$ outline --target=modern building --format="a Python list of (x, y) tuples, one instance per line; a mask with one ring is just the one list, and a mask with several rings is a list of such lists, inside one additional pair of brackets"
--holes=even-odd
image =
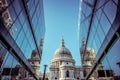
[[(34, 63), (39, 63), (40, 65), (42, 53), (42, 48), (38, 48), (41, 47), (38, 45), (41, 45), (40, 42), (43, 41), (45, 33), (45, 27), (44, 16), (43, 5), (43, 1), (41, 0), (0, 0), (0, 79), (2, 75), (3, 77), (2, 72), (6, 69), (10, 69), (9, 75), (11, 75), (11, 71), (17, 66), (15, 65), (19, 65), (23, 68), (29, 73), (27, 74), (31, 74), (31, 77), (35, 78), (31, 80), (37, 79), (36, 80), (40, 79), (36, 72), (34, 68), (36, 68), (37, 67), (37, 70), (39, 70), (38, 67), (40, 67), (41, 66), (37, 66), (33, 68), (34, 67), (30, 64), (32, 63), (31, 60), (27, 60), (33, 56), (31, 56), (33, 51), (35, 51), (37, 56), (38, 58), (39, 56), (39, 61)], [(34, 61), (33, 57), (32, 60)]]
[[(3, 68), (3, 70), (1, 74), (2, 75), (1, 79), (4, 80), (8, 79), (11, 80), (12, 79), (13, 80), (17, 80), (15, 79), (20, 80), (34, 80), (34, 78), (31, 73), (30, 73), (25, 69), (26, 68), (22, 66), (18, 64), (19, 65), (15, 65), (17, 66), (11, 68), (7, 67), (8, 68)], [(36, 50), (37, 49), (33, 50), (31, 56), (28, 60), (32, 67), (35, 72), (34, 74), (36, 74), (36, 76), (40, 78), (41, 74), (40, 73), (40, 59), (39, 55)], [(39, 51), (42, 51), (43, 45), (43, 39), (42, 39), (39, 47)]]
[[(79, 33), (79, 38), (80, 45), (81, 47), (82, 43), (84, 37), (86, 40), (84, 47), (83, 52), (80, 51), (81, 57), (84, 60), (89, 58), (89, 56), (84, 55), (87, 53), (87, 48), (93, 48), (95, 53), (95, 59), (93, 65), (92, 64), (90, 71), (86, 73), (85, 80), (89, 80), (96, 72), (98, 75), (96, 78), (100, 80), (119, 80), (120, 78), (120, 69), (119, 65), (120, 61), (120, 49), (119, 51), (120, 45), (120, 1), (118, 0), (80, 0), (79, 17), (78, 23)], [(103, 66), (103, 70), (97, 70), (99, 67), (99, 65)], [(102, 77), (107, 77), (106, 79), (100, 78)], [(84, 63), (84, 62), (85, 61), (81, 62)], [(88, 58), (86, 58), (87, 56)], [(81, 51), (81, 48), (80, 49)], [(89, 61), (88, 62), (89, 64)]]

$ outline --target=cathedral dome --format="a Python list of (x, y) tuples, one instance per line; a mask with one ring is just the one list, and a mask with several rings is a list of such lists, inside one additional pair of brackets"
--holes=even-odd
[(55, 52), (54, 58), (64, 57), (65, 56), (71, 58), (72, 58), (71, 51), (70, 53), (69, 49), (66, 48), (64, 44), (64, 40), (63, 38), (60, 46)]
[(71, 52), (65, 47), (62, 47), (58, 48), (55, 52), (55, 53), (54, 57), (67, 56), (72, 57), (71, 54)]
[(54, 67), (61, 67), (59, 66), (65, 63), (67, 65), (72, 64), (70, 65), (75, 65), (75, 63), (74, 59), (73, 59), (70, 51), (68, 51), (70, 50), (66, 48), (64, 44), (64, 40), (63, 37), (60, 45), (60, 46), (55, 52), (54, 57), (51, 61), (51, 68)]

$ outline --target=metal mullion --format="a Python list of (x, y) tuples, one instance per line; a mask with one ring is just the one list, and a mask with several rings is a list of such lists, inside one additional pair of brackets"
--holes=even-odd
[[(34, 6), (35, 8), (31, 18), (32, 21), (33, 18), (34, 17), (38, 18), (37, 17), (35, 14), (36, 11), (39, 3), (37, 3), (36, 7), (34, 3)], [(38, 21), (37, 22), (35, 25), (37, 25)], [(37, 26), (34, 26), (35, 29)]]
[[(21, 28), (18, 33), (20, 33), (22, 31), (24, 31), (23, 27), (25, 23), (25, 20), (23, 24), (20, 22), (19, 17), (18, 20), (20, 24)], [(21, 46), (22, 45), (25, 38), (25, 35), (24, 37), (21, 44), (20, 43), (20, 48)], [(19, 39), (18, 38), (18, 36), (17, 36), (15, 40)], [(22, 11), (21, 9), (20, 14)], [(21, 34), (17, 34), (19, 35)]]
[(13, 2), (11, 5), (16, 15), (16, 18), (11, 26), (11, 28), (9, 30), (11, 29), (13, 25), (16, 21), (18, 19), (20, 23), (20, 21), (19, 18), (18, 18), (21, 13), (22, 12), (22, 8), (21, 10), (18, 14), (18, 16), (15, 9), (13, 5)]
[[(86, 42), (84, 53), (87, 51), (86, 50), (88, 41), (90, 33), (91, 28), (94, 15), (95, 8), (96, 6), (97, 0), (94, 1), (94, 6), (92, 10), (92, 15), (90, 21), (90, 23), (88, 27), (88, 32)], [(86, 54), (82, 55), (84, 56)], [(85, 57), (83, 57), (83, 58), (84, 58)]]
[[(20, 45), (21, 48), (23, 44), (25, 39), (25, 35)], [(22, 30), (23, 31), (23, 30)], [(24, 33), (24, 32), (23, 33)]]
[(12, 67), (14, 62), (14, 57), (11, 55), (13, 59), (12, 58), (12, 63), (10, 69), (9, 75), (11, 75), (12, 71)]
[[(120, 8), (120, 4), (119, 6), (114, 0), (112, 0), (115, 5)], [(119, 0), (118, 1), (119, 3)]]
[[(36, 38), (33, 28), (32, 22), (28, 12), (28, 9), (24, 0), (22, 0), (23, 8), (24, 6), (25, 13), (27, 17), (30, 29), (33, 37), (36, 48), (38, 53), (40, 54), (38, 47)], [(40, 57), (40, 56), (39, 55), (39, 57)]]
[[(36, 24), (37, 26), (40, 19), (40, 15), (39, 13), (39, 18), (36, 14), (36, 18), (38, 18), (37, 24)], [(39, 7), (39, 5), (38, 5), (40, 1), (41, 0), (39, 0), (37, 4), (37, 7)], [(38, 12), (41, 13), (41, 12), (42, 11)], [(36, 8), (36, 9), (37, 9), (38, 8)]]
[[(90, 23), (88, 27), (88, 31), (87, 35), (85, 48), (83, 53), (85, 53), (82, 55), (85, 56), (86, 51), (88, 42), (91, 29), (91, 28), (93, 21), (95, 10), (97, 2), (97, 0), (95, 0), (93, 5), (92, 14), (90, 19)], [(84, 57), (83, 58), (84, 61)]]
[[(29, 33), (30, 33), (28, 28), (28, 31), (26, 32), (25, 32), (24, 28), (23, 31), (25, 35), (27, 42), (28, 40), (29, 45), (30, 43), (26, 35), (27, 35), (27, 32)], [(26, 17), (22, 27), (23, 29), (24, 24), (28, 22), (26, 22)], [(28, 26), (26, 27), (30, 28)], [(32, 34), (30, 34), (30, 35), (31, 35)]]
[[(31, 10), (34, 4), (33, 2), (30, 8)], [(29, 2), (30, 1), (26, 2), (29, 3)], [(32, 1), (34, 0), (29, 0)], [(29, 5), (28, 4), (28, 6), (29, 6)], [(30, 13), (30, 10), (29, 11)]]
[[(100, 5), (102, 6), (97, 9), (95, 9), (95, 13), (96, 12), (106, 4), (109, 0), (107, 1), (102, 5)], [(86, 17), (82, 22), (81, 20), (81, 24), (83, 22), (91, 16), (93, 14), (90, 14), (90, 15)]]
[(6, 57), (1, 66), (0, 71), (4, 66), (4, 65), (6, 62), (10, 54), (7, 52), (6, 55)]
[(109, 23), (112, 24), (106, 14), (102, 8), (102, 11), (106, 17)]
[[(94, 36), (95, 37), (97, 33), (98, 28), (97, 30), (99, 23), (100, 25), (100, 21), (102, 16), (102, 12), (101, 12), (99, 20), (97, 16), (98, 15), (95, 15), (97, 20), (98, 20), (97, 27), (96, 25), (96, 30)], [(92, 43), (93, 45), (93, 41), (92, 39)]]
[[(17, 17), (16, 18), (12, 24), (10, 29), (9, 27), (9, 31), (13, 26), (14, 24), (17, 20), (18, 19), (19, 20), (19, 24), (20, 22), (19, 18), (18, 18), (20, 14), (22, 12), (22, 8), (18, 15), (17, 16), (14, 6), (13, 8), (13, 4), (11, 5)], [(20, 32), (22, 28), (23, 27), (21, 27), (18, 33), (20, 33)], [(15, 41), (18, 37), (18, 34), (15, 39)]]
[[(101, 16), (99, 20), (98, 21), (99, 26), (100, 24), (99, 28), (101, 29), (102, 32), (100, 21), (102, 16), (102, 12), (101, 15)], [(99, 33), (98, 36), (100, 44), (102, 43), (101, 39), (100, 38)], [(96, 15), (97, 20), (98, 18)], [(104, 30), (103, 33), (104, 34)], [(106, 35), (104, 35), (104, 36), (105, 36)]]
[[(112, 23), (111, 27), (108, 32), (103, 42), (101, 48), (100, 46), (99, 53), (102, 55), (99, 56), (97, 61), (95, 62), (100, 63), (104, 56), (105, 56), (105, 52), (108, 53), (108, 51), (112, 48), (115, 43), (120, 37), (116, 36), (118, 35), (115, 33), (120, 31), (120, 24), (116, 24), (116, 22), (118, 22), (120, 17), (120, 13), (118, 11), (115, 18), (114, 22), (113, 20), (113, 25)], [(92, 73), (93, 73), (94, 69), (96, 69), (97, 65), (98, 64), (94, 64), (92, 68), (92, 69), (88, 75), (87, 74), (86, 80), (88, 80)], [(109, 41), (105, 41), (106, 38), (108, 38), (108, 35), (110, 39)], [(113, 27), (116, 27), (116, 31), (115, 29), (113, 33)], [(119, 3), (120, 5), (120, 2), (118, 2)], [(109, 36), (110, 34), (111, 36)], [(119, 11), (119, 8), (118, 9)]]
[[(28, 41), (30, 40), (27, 38), (27, 32), (24, 31), (24, 29), (23, 29), (24, 35), (25, 33), (26, 40), (27, 40), (29, 44), (32, 44)], [(29, 30), (28, 31), (29, 33)], [(31, 48), (31, 45), (30, 46)]]
[(84, 17), (86, 18), (82, 20), (81, 23), (85, 22), (92, 14), (90, 14), (86, 17)]
[(108, 3), (110, 0), (107, 1), (97, 9), (94, 11), (96, 12)]
[[(30, 44), (31, 44), (28, 38), (27, 37), (27, 32), (25, 33), (26, 39), (28, 42)], [(31, 45), (30, 46), (30, 48), (32, 48)], [(29, 29), (28, 32), (29, 34)]]
[[(35, 3), (34, 4), (35, 9), (33, 13), (31, 19), (33, 19), (34, 16), (37, 8), (37, 9), (39, 2), (37, 3), (37, 5), (35, 5)], [(39, 0), (40, 1), (40, 0)]]
[[(32, 68), (29, 62), (27, 60), (11, 35), (9, 34), (8, 30), (5, 27), (3, 23), (0, 24), (1, 29), (0, 29), (0, 39), (3, 44), (2, 44), (4, 46), (4, 48), (6, 48), (10, 52), (10, 54), (14, 55), (17, 58), (18, 61), (21, 61), (21, 64), (23, 64), (24, 66), (27, 67), (27, 70), (29, 70), (29, 72), (31, 72), (32, 74), (34, 74), (34, 70)], [(35, 74), (34, 77), (35, 77)], [(5, 34), (5, 33), (7, 33)], [(6, 35), (6, 34), (8, 34)], [(14, 45), (14, 46), (13, 46)]]
[[(41, 13), (41, 11), (40, 11), (37, 17), (40, 17)], [(40, 5), (37, 6), (40, 8), (41, 8)], [(39, 0), (39, 4), (41, 4), (40, 2)]]

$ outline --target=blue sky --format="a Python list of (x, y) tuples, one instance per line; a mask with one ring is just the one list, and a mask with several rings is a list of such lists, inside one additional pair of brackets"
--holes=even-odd
[(41, 70), (39, 71), (43, 72), (44, 68), (43, 65), (46, 64), (48, 65), (47, 69), (47, 73), (49, 70), (50, 62), (54, 55), (55, 50), (58, 48), (59, 48), (62, 37), (63, 35), (65, 42), (65, 46), (71, 51), (72, 55), (76, 62), (76, 65), (81, 65), (80, 56), (79, 47), (78, 30), (78, 21), (79, 5), (79, 0), (43, 0), (44, 5), (44, 9), (45, 23), (46, 29), (44, 43), (42, 59), (41, 64)]

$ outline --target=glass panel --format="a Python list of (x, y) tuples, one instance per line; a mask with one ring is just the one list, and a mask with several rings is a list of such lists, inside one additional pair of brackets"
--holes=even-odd
[(16, 41), (16, 43), (17, 43), (20, 48), (21, 46), (21, 45), (25, 36), (24, 32), (22, 31), (21, 31)]
[(100, 17), (101, 19), (102, 10), (100, 9), (95, 13), (99, 21)]
[(32, 17), (33, 19), (35, 8), (34, 4), (30, 10), (30, 14), (32, 20)]
[(22, 25), (24, 25), (22, 24), (26, 21), (25, 20), (24, 12), (22, 11), (19, 16), (19, 19)]
[(81, 15), (81, 21), (80, 19), (81, 23), (85, 18), (82, 12)]
[(105, 37), (104, 32), (102, 30), (100, 25), (99, 25), (97, 33), (98, 33), (98, 37), (101, 44), (102, 44), (103, 41)]
[[(104, 67), (104, 70), (112, 70), (113, 76), (114, 78), (119, 77), (120, 80), (120, 57), (118, 56), (120, 56), (119, 52), (120, 42), (120, 38), (111, 49), (107, 54), (105, 58), (104, 58), (102, 62)], [(119, 79), (114, 79), (117, 80)]]
[[(17, 13), (17, 16), (19, 14), (22, 9), (21, 7), (23, 7), (18, 3), (20, 3), (19, 0), (14, 0), (13, 5), (14, 8), (16, 13)], [(17, 6), (16, 7), (16, 5), (17, 5)]]
[(25, 20), (23, 27), (24, 32), (27, 33), (29, 27), (27, 22)]
[(86, 4), (82, 2), (82, 8), (81, 8), (83, 13), (85, 14), (86, 8)]
[(12, 19), (12, 23), (13, 22), (15, 21), (17, 17), (14, 10), (12, 6), (9, 6), (8, 8), (10, 15)]
[(104, 14), (103, 13), (100, 21), (100, 25), (101, 24), (104, 30), (105, 34), (106, 35), (110, 28), (111, 27), (109, 22), (108, 21), (108, 20)]
[(35, 3), (33, 1), (35, 0), (29, 0), (28, 2), (27, 0), (27, 4), (29, 12), (30, 12), (32, 7), (33, 7), (33, 3)]
[(112, 1), (109, 1), (105, 6), (104, 11), (109, 19), (111, 23), (112, 24), (116, 15), (117, 7)]
[[(104, 6), (102, 5), (105, 4), (106, 0), (98, 0), (97, 3), (97, 9)], [(108, 1), (109, 0), (107, 0), (107, 1)]]
[(20, 32), (22, 27), (21, 28), (18, 18), (13, 25), (13, 30), (14, 30), (13, 34), (13, 38), (16, 40), (17, 37)]
[(92, 14), (92, 8), (88, 6), (88, 8), (87, 6), (85, 11), (87, 11), (85, 13), (86, 17), (87, 17)]
[(118, 4), (118, 0), (111, 0), (113, 1), (117, 4)]
[(25, 37), (22, 43), (21, 48), (25, 56), (27, 57), (27, 55), (25, 53), (26, 47), (28, 43)]

